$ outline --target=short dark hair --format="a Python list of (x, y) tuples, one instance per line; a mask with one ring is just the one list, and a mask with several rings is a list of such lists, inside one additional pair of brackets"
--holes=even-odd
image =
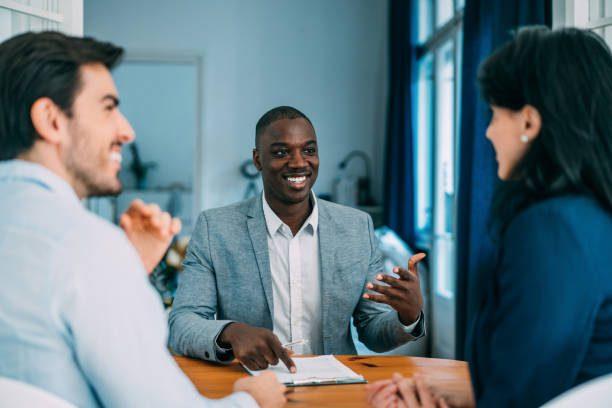
[(37, 33), (30, 32), (16, 36), (0, 44), (0, 160), (13, 159), (19, 154), (30, 149), (38, 136), (31, 121), (30, 111), (35, 101), (42, 97), (48, 97), (70, 117), (72, 113), (71, 109), (76, 95), (80, 87), (80, 66), (90, 63), (100, 63), (105, 65), (109, 70), (117, 64), (124, 50), (110, 43), (96, 41), (92, 38), (71, 37), (61, 33), (48, 31)]
[(283, 119), (294, 119), (303, 118), (314, 128), (309, 118), (303, 113), (297, 109), (289, 106), (278, 106), (266, 112), (258, 121), (256, 125), (256, 130), (255, 147), (258, 148), (261, 135), (263, 135), (267, 127), (274, 122)]
[(539, 26), (520, 29), (511, 41), (497, 50), (481, 64), (478, 75), (478, 83), (484, 99), (490, 104), (516, 111), (527, 105), (535, 106), (541, 117), (541, 130), (525, 155), (515, 167), (508, 181), (500, 184), (494, 196), (491, 209), (492, 222), (497, 219), (501, 233), (517, 212), (538, 201), (560, 195), (579, 194), (593, 196), (607, 211), (612, 211), (612, 53), (603, 40), (591, 31), (572, 28), (554, 30)]

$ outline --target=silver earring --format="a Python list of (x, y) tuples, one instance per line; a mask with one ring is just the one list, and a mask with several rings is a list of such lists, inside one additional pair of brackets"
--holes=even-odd
[(520, 137), (521, 142), (526, 143), (530, 140), (529, 139), (527, 135), (526, 134), (522, 134)]

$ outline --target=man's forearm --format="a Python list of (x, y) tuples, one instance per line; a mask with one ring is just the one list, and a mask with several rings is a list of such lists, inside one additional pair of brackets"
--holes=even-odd
[(213, 361), (224, 362), (228, 356), (218, 355), (216, 340), (219, 334), (222, 330), (230, 321), (210, 320), (191, 312), (186, 312), (178, 313), (172, 312), (170, 320), (170, 329), (169, 344), (174, 351), (182, 355)]

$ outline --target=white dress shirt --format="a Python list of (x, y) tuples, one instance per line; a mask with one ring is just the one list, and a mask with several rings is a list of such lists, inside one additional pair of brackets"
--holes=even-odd
[[(299, 354), (323, 354), (321, 300), (321, 274), (318, 230), (318, 209), (316, 196), (311, 192), (313, 208), (311, 213), (295, 236), (287, 225), (275, 214), (266, 201), (265, 194), (262, 194), (263, 208), (268, 233), (267, 238), (272, 282), (273, 300), (273, 330), (282, 344), (302, 340), (309, 340), (306, 344), (293, 346), (292, 350)], [(420, 315), (415, 322), (403, 328), (406, 332), (414, 335), (421, 318)]]
[(282, 344), (302, 340), (309, 340), (306, 344), (297, 345), (292, 347), (296, 354), (323, 354), (321, 306), (321, 275), (318, 230), (318, 210), (316, 197), (311, 193), (313, 205), (312, 212), (294, 237), (288, 225), (284, 224), (266, 202), (265, 195), (262, 193), (263, 209), (268, 232), (267, 238), (272, 282), (273, 300), (273, 330)]

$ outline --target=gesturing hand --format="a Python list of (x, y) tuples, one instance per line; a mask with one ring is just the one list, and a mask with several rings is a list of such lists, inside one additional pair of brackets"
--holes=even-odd
[(234, 322), (227, 325), (220, 334), (218, 339), (222, 347), (229, 345), (233, 350), (234, 354), (238, 360), (248, 368), (254, 370), (265, 369), (270, 365), (274, 365), (278, 364), (279, 360), (283, 361), (289, 371), (293, 373), (296, 369), (287, 349), (283, 348), (277, 336), (267, 329), (255, 327), (244, 323)]
[(151, 273), (160, 261), (165, 253), (173, 237), (181, 230), (181, 223), (179, 219), (173, 218), (166, 212), (162, 212), (157, 204), (146, 204), (137, 198), (131, 203), (129, 207), (120, 219), (120, 224), (131, 242), (140, 256), (147, 272)]
[(397, 278), (384, 274), (377, 274), (376, 279), (389, 285), (387, 286), (368, 282), (366, 286), (367, 288), (379, 293), (378, 295), (365, 293), (363, 297), (372, 301), (389, 305), (398, 312), (401, 322), (405, 325), (409, 325), (415, 322), (420, 315), (423, 305), (423, 297), (421, 292), (419, 275), (417, 265), (421, 260), (425, 258), (426, 254), (420, 253), (410, 257), (408, 264), (408, 270), (398, 267), (394, 268), (393, 272), (400, 276)]

